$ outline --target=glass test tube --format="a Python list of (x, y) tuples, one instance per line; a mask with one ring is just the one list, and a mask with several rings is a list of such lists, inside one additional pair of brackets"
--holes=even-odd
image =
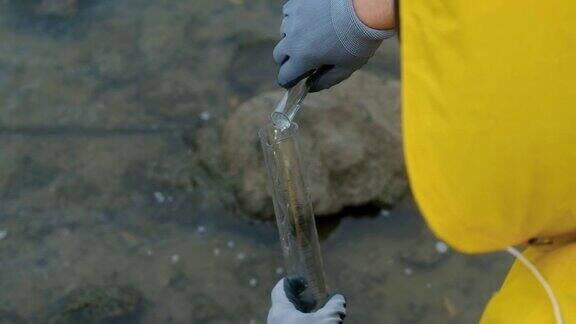
[(313, 311), (324, 305), (327, 297), (327, 287), (326, 287), (318, 237), (309, 193), (305, 180), (298, 142), (298, 125), (292, 122), (288, 128), (279, 128), (270, 123), (259, 131), (262, 146), (269, 177), (269, 184), (272, 190), (272, 194), (274, 207), (286, 269), (288, 280), (301, 280), (304, 285), (303, 291), (299, 296), (304, 305), (295, 305), (305, 312)]

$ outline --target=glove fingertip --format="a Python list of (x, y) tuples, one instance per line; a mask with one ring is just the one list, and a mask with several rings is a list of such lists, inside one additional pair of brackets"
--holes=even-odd
[(282, 280), (279, 280), (272, 290), (271, 293), (271, 299), (273, 303), (282, 301), (282, 300), (286, 299), (284, 291), (284, 278), (280, 279)]
[(309, 92), (312, 93), (319, 92), (323, 90), (329, 89), (332, 86), (324, 82), (319, 78), (315, 78), (311, 80), (309, 84)]
[(328, 89), (338, 84), (348, 78), (352, 73), (348, 71), (343, 69), (328, 65), (321, 68), (315, 73), (311, 79), (310, 84), (310, 92), (317, 92)]
[(334, 294), (326, 303), (324, 307), (324, 308), (329, 309), (330, 309), (339, 313), (347, 314), (346, 313), (346, 300), (344, 296), (340, 294)]
[(346, 306), (346, 299), (344, 295), (340, 294), (335, 294), (331, 296), (330, 300), (334, 300), (335, 301), (340, 302), (344, 305), (342, 306)]
[(299, 64), (289, 59), (286, 63), (281, 66), (278, 75), (278, 84), (282, 87), (288, 89), (294, 86), (304, 79), (310, 76), (314, 71), (314, 69), (308, 66)]

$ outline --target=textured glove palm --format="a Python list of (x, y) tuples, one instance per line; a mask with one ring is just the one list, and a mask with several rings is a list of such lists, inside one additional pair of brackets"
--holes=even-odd
[(283, 7), (284, 17), (282, 22), (281, 31), (283, 37), (274, 50), (274, 59), (280, 67), (278, 75), (278, 82), (282, 87), (290, 88), (303, 78), (310, 75), (315, 71), (319, 71), (311, 79), (311, 91), (319, 91), (330, 87), (346, 79), (356, 70), (363, 66), (374, 53), (383, 39), (390, 37), (394, 34), (393, 30), (375, 30), (364, 25), (355, 14), (352, 0), (289, 0)]

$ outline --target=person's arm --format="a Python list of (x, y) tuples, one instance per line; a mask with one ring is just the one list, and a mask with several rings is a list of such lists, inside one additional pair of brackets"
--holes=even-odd
[(367, 26), (371, 28), (383, 30), (388, 29), (392, 29), (396, 27), (395, 10), (395, 0), (353, 0), (353, 3), (356, 14), (361, 21)]
[(330, 87), (346, 79), (355, 71), (364, 65), (380, 45), (382, 40), (393, 35), (395, 22), (394, 15), (394, 0), (290, 0), (283, 6), (283, 17), (281, 29), (282, 38), (274, 50), (274, 58), (279, 66), (278, 83), (285, 88), (290, 88), (302, 79), (311, 75), (311, 92), (319, 91)]

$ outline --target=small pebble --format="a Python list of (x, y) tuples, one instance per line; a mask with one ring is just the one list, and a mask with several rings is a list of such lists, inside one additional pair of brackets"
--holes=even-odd
[(197, 232), (201, 234), (205, 233), (206, 231), (206, 227), (201, 225), (197, 227)]
[(282, 275), (284, 273), (284, 269), (281, 267), (277, 267), (276, 270), (276, 274), (278, 275)]
[(231, 240), (227, 242), (227, 246), (230, 248), (234, 248), (235, 246), (235, 242)]
[(254, 287), (258, 284), (258, 280), (257, 279), (252, 277), (253, 278), (250, 278), (248, 282), (250, 286)]
[(174, 263), (178, 263), (180, 259), (180, 256), (178, 254), (174, 254), (173, 256), (172, 254), (171, 261)]
[(147, 255), (149, 256), (153, 255), (153, 251), (151, 249), (147, 249), (146, 252)]
[[(234, 107), (238, 106), (239, 102), (239, 98), (235, 96), (233, 96), (229, 98), (228, 102), (229, 106), (234, 108)], [(233, 3), (235, 2), (233, 1), (229, 1)]]
[(228, 0), (231, 4), (238, 5), (242, 5), (244, 2), (244, 0)]
[(404, 271), (405, 275), (409, 276), (413, 274), (413, 270), (410, 268), (405, 268)]
[(387, 217), (391, 216), (390, 215), (390, 211), (386, 209), (382, 209), (380, 212), (380, 216)]
[(238, 253), (237, 255), (237, 259), (240, 260), (244, 260), (246, 257), (245, 253)]
[(161, 204), (165, 202), (166, 199), (164, 195), (160, 192), (154, 192), (154, 196), (157, 202)]
[(204, 111), (200, 113), (200, 119), (204, 121), (206, 121), (210, 120), (211, 116), (210, 112), (206, 111)]
[(8, 231), (7, 230), (1, 229), (0, 232), (0, 240), (2, 240), (6, 238), (8, 234)]
[(390, 265), (394, 264), (394, 259), (390, 258), (392, 259), (390, 259), (387, 261), (388, 265)]
[(426, 286), (426, 287), (430, 289), (431, 287), (432, 289), (432, 284), (431, 283), (427, 283)]
[(251, 324), (256, 324), (257, 323), (256, 320), (252, 319), (248, 322)]
[(213, 251), (213, 253), (215, 256), (219, 256), (221, 252), (219, 248), (215, 248)]
[(448, 252), (449, 248), (447, 244), (443, 242), (439, 241), (435, 243), (435, 249), (436, 249), (438, 253), (443, 254)]

